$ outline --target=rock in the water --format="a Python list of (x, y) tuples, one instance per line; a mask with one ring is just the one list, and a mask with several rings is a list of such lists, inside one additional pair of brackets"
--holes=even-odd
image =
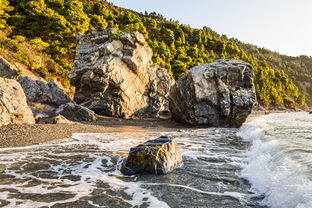
[(18, 82), (16, 80), (3, 78), (0, 77), (0, 126), (11, 124), (17, 124), (26, 123), (31, 124), (35, 123), (31, 109), (28, 106), (26, 101), (26, 97), (22, 88)]
[(12, 79), (17, 77), (18, 75), (18, 73), (16, 69), (8, 62), (2, 57), (0, 55), (0, 77), (9, 78), (11, 78)]
[(57, 86), (53, 80), (52, 80), (48, 82), (38, 80), (34, 80), (29, 77), (25, 76), (19, 76), (18, 81), (21, 85), (26, 95), (28, 104), (37, 103), (47, 104), (50, 105), (58, 107), (59, 106), (66, 103), (71, 102), (71, 100), (68, 95), (67, 95)]
[(169, 110), (169, 104), (168, 97), (170, 88), (173, 84), (173, 79), (167, 74), (166, 70), (157, 66), (152, 64), (152, 50), (145, 41), (143, 35), (137, 32), (130, 33), (117, 33), (117, 30), (92, 31), (86, 35), (78, 37), (79, 43), (77, 48), (74, 66), (70, 73), (70, 81), (76, 88), (75, 96), (74, 100), (78, 103), (93, 110), (97, 113), (103, 115), (124, 118), (137, 117), (148, 117), (157, 116), (160, 112)]
[(195, 67), (189, 70), (185, 76), (181, 77), (171, 89), (170, 102), (170, 107), (173, 119), (177, 121), (193, 125), (217, 126), (226, 127), (237, 127), (241, 126), (251, 112), (252, 108), (256, 102), (256, 95), (253, 80), (253, 70), (251, 66), (245, 62), (234, 60), (217, 60), (216, 62)]
[(59, 116), (49, 117), (43, 117), (38, 119), (37, 122), (39, 124), (59, 124), (74, 123), (70, 121), (63, 116), (61, 115), (57, 115)]
[(97, 119), (95, 113), (87, 108), (73, 103), (67, 103), (67, 104), (60, 106), (60, 108), (57, 113), (62, 115), (69, 120), (74, 121), (93, 121)]
[(154, 140), (150, 140), (145, 143), (138, 146), (130, 149), (129, 155), (122, 167), (121, 172), (126, 175), (132, 175), (141, 173), (160, 174), (165, 174), (173, 170), (178, 167), (182, 164), (182, 156), (179, 150), (178, 145), (176, 141), (164, 136)]

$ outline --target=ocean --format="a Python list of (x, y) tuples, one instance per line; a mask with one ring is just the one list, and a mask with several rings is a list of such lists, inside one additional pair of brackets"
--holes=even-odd
[[(214, 208), (312, 208), (312, 116), (307, 113), (286, 113), (284, 114), (271, 114), (252, 118), (239, 129), (233, 128), (185, 129), (146, 129), (142, 131), (126, 131), (119, 133), (77, 133), (68, 138), (47, 144), (25, 147), (0, 149), (0, 207), (50, 207), (54, 208), (71, 207), (79, 208), (108, 207), (151, 207), (164, 208), (168, 207), (177, 208), (201, 207)], [(130, 148), (147, 140), (154, 139), (160, 136), (168, 136), (178, 141), (183, 157), (183, 165), (167, 175), (153, 175), (123, 176), (119, 170)]]

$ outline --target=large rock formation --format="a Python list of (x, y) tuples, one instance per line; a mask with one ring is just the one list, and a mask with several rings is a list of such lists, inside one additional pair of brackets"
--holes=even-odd
[(34, 119), (31, 111), (27, 104), (25, 95), (23, 90), (18, 82), (12, 79), (0, 78), (0, 126), (11, 124), (31, 123), (30, 124), (34, 123)]
[(251, 66), (245, 62), (233, 60), (217, 60), (216, 62), (195, 67), (189, 70), (185, 76), (181, 77), (171, 89), (170, 102), (170, 107), (173, 119), (177, 121), (193, 125), (217, 126), (228, 127), (237, 127), (241, 126), (251, 112), (252, 108), (256, 102), (256, 96), (253, 81), (253, 70)]
[(153, 54), (151, 49), (147, 44), (143, 36), (139, 32), (127, 33), (119, 33), (115, 30), (105, 30), (103, 31), (92, 31), (86, 35), (78, 37), (79, 43), (77, 48), (74, 66), (70, 74), (70, 78), (72, 85), (76, 86), (75, 98), (74, 99), (77, 103), (87, 107), (102, 115), (126, 118), (138, 116), (151, 116), (156, 115), (163, 111), (168, 111), (169, 107), (168, 97), (170, 88), (173, 83), (172, 79), (166, 72), (166, 70), (154, 65), (151, 60)]
[(14, 79), (12, 78), (16, 78), (18, 76), (18, 72), (15, 67), (14, 67), (2, 57), (0, 55), (0, 77), (9, 78)]
[(130, 149), (129, 155), (122, 167), (121, 172), (126, 175), (132, 175), (142, 173), (161, 174), (165, 174), (180, 166), (182, 162), (182, 156), (179, 150), (178, 145), (176, 141), (168, 138), (168, 137), (163, 136), (159, 138), (154, 140), (150, 140), (145, 143), (138, 146)]

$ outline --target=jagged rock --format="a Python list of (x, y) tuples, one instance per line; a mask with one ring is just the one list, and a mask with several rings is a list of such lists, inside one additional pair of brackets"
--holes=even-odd
[(0, 77), (0, 126), (11, 124), (17, 124), (26, 123), (31, 124), (35, 123), (32, 113), (26, 102), (26, 97), (23, 90), (20, 85), (17, 81), (12, 79), (8, 79)]
[(61, 114), (62, 115), (69, 120), (74, 121), (93, 121), (97, 119), (95, 113), (87, 108), (73, 103), (68, 103), (66, 104), (61, 106), (58, 111), (57, 114)]
[(8, 78), (12, 79), (17, 77), (18, 76), (18, 72), (15, 67), (14, 67), (2, 57), (0, 55), (0, 77)]
[(72, 85), (76, 86), (75, 98), (74, 99), (77, 103), (89, 108), (102, 115), (124, 118), (137, 117), (135, 116), (144, 117), (157, 116), (160, 112), (169, 110), (169, 106), (168, 97), (170, 88), (173, 84), (173, 79), (167, 74), (166, 70), (152, 64), (152, 51), (145, 41), (144, 36), (137, 32), (130, 33), (117, 33), (117, 30), (112, 30), (92, 31), (86, 35), (78, 37), (79, 43), (77, 48), (74, 66), (70, 73), (70, 80)]
[(189, 70), (185, 76), (181, 77), (171, 89), (170, 102), (170, 107), (173, 119), (177, 121), (193, 125), (217, 126), (228, 127), (237, 127), (241, 126), (251, 112), (252, 108), (256, 102), (256, 96), (253, 81), (253, 70), (251, 66), (245, 62), (233, 60), (217, 60), (216, 62), (195, 67)]
[(26, 95), (28, 104), (30, 105), (33, 103), (37, 103), (46, 104), (58, 107), (59, 106), (66, 103), (71, 102), (71, 100), (68, 95), (67, 95), (57, 86), (53, 80), (52, 80), (48, 82), (38, 80), (34, 80), (29, 77), (25, 76), (20, 76), (19, 78), (18, 76), (18, 81), (21, 85)]
[(43, 117), (38, 119), (37, 122), (39, 124), (61, 124), (72, 123), (74, 122), (70, 121), (63, 116), (61, 115), (57, 115), (59, 116), (47, 117)]
[(132, 148), (130, 150), (128, 157), (122, 167), (121, 172), (126, 175), (132, 175), (140, 173), (163, 174), (170, 172), (182, 164), (182, 156), (179, 150), (177, 142), (174, 140), (164, 136), (154, 140), (150, 140), (145, 143)]

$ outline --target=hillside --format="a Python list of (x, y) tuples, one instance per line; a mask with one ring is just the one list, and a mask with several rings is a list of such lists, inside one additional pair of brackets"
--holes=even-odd
[(205, 63), (212, 62), (216, 59), (241, 59), (251, 64), (255, 70), (255, 79), (257, 95), (261, 105), (283, 105), (291, 108), (304, 105), (305, 99), (304, 93), (308, 99), (307, 103), (311, 104), (312, 93), (311, 86), (311, 75), (312, 57), (290, 57), (277, 54), (270, 51), (246, 44), (234, 39), (229, 39), (225, 36), (221, 36), (209, 28), (195, 29), (171, 20), (166, 20), (162, 15), (154, 13), (141, 14), (125, 9), (114, 6), (106, 1), (94, 0), (22, 0), (18, 1), (10, 0), (1, 0), (0, 13), (1, 18), (0, 25), (0, 54), (10, 61), (19, 63), (46, 79), (58, 78), (66, 87), (70, 87), (68, 79), (68, 73), (72, 67), (77, 43), (75, 39), (76, 34), (82, 34), (93, 28), (98, 29), (115, 28), (124, 32), (140, 31), (145, 37), (154, 53), (153, 59), (155, 63), (165, 68), (176, 78), (180, 77), (191, 67)]

